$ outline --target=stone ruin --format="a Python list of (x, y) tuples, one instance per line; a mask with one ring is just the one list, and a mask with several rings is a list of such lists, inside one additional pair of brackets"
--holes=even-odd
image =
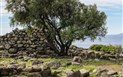
[(42, 55), (42, 54), (44, 55), (49, 53), (49, 55), (51, 50), (50, 47), (48, 45), (47, 41), (44, 36), (44, 34), (41, 29), (35, 28), (34, 28), (31, 33), (32, 34), (30, 34), (23, 29), (23, 30), (16, 29), (11, 32), (6, 34), (7, 35), (0, 36), (0, 51), (3, 50), (4, 50), (4, 54), (6, 52), (7, 54), (5, 55), (9, 54), (13, 55), (18, 54), (25, 55), (23, 54), (27, 55), (32, 56), (30, 55), (34, 56), (35, 54)]
[[(54, 53), (53, 50), (52, 51), (48, 45), (47, 40), (46, 41), (45, 36), (41, 29), (37, 28), (33, 28), (33, 29), (31, 33), (32, 34), (30, 34), (23, 29), (23, 30), (16, 29), (11, 32), (6, 34), (7, 35), (0, 36), (0, 53), (0, 57), (12, 57), (10, 58), (21, 57), (26, 56), (39, 58), (42, 57), (53, 57), (58, 55)], [(71, 46), (69, 50), (69, 53), (68, 53), (70, 57), (77, 56), (81, 56), (82, 58), (89, 59), (87, 58), (93, 59), (97, 59), (95, 58), (101, 59), (116, 60), (117, 58), (117, 53), (111, 52), (107, 53), (101, 52), (89, 52), (88, 49), (85, 49), (74, 46)], [(1, 52), (2, 50), (5, 52)]]

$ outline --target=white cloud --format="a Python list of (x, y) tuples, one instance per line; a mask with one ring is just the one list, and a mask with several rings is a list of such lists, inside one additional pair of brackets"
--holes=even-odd
[[(106, 10), (108, 8), (101, 8), (104, 7), (111, 7), (115, 9), (123, 8), (122, 7), (122, 0), (79, 0), (79, 1), (88, 5), (91, 4), (97, 4), (97, 5), (99, 8), (99, 10)], [(4, 0), (0, 0), (0, 4), (1, 2), (0, 6), (1, 8), (1, 12), (0, 13), (4, 14), (5, 13), (9, 13), (4, 9), (5, 7), (6, 1)], [(120, 6), (120, 7), (119, 8), (119, 6)]]
[[(103, 11), (106, 10), (110, 10), (110, 7), (112, 9), (122, 9), (122, 0), (81, 0), (79, 1), (88, 5), (92, 4), (90, 5), (96, 4), (97, 5), (99, 10)], [(104, 7), (106, 8), (101, 8)], [(107, 8), (108, 6), (109, 8)]]
[(5, 0), (0, 0), (0, 16), (11, 14), (7, 12), (9, 11), (5, 10), (5, 4), (6, 4)]
[(97, 4), (99, 6), (111, 6), (118, 5), (122, 5), (122, 0), (79, 0), (83, 3), (90, 4)]

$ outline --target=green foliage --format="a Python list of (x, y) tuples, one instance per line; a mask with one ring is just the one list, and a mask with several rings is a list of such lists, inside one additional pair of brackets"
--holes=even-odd
[(103, 46), (103, 45), (100, 44), (100, 45), (95, 44), (89, 47), (91, 48), (89, 49), (93, 50), (100, 51)]
[(83, 68), (82, 66), (72, 65), (68, 66), (65, 68), (70, 69), (79, 70)]
[(107, 30), (105, 26), (106, 22), (106, 17), (105, 13), (97, 10), (97, 6), (95, 5), (86, 5), (80, 2), (78, 1), (80, 0), (6, 0), (7, 3), (6, 8), (9, 11), (13, 13), (13, 15), (11, 18), (11, 26), (23, 26), (27, 28), (32, 27), (37, 27), (42, 28), (42, 30), (45, 34), (45, 35), (50, 47), (56, 52), (59, 54), (63, 53), (67, 53), (68, 50), (73, 41), (78, 40), (83, 40), (83, 41), (87, 38), (91, 38), (91, 40), (97, 39), (96, 38), (97, 36), (104, 37), (107, 32)]
[(121, 51), (122, 47), (119, 45), (114, 46), (112, 45), (103, 45), (99, 44), (95, 44), (91, 46), (90, 47), (89, 49), (97, 51), (106, 51), (104, 52), (108, 51), (112, 51), (117, 52), (118, 50)]

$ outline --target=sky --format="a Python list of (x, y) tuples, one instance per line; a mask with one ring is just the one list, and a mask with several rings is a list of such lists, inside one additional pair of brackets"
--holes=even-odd
[[(98, 8), (98, 10), (103, 11), (106, 13), (107, 17), (107, 22), (106, 27), (108, 27), (108, 34), (118, 34), (123, 33), (123, 26), (122, 28), (123, 24), (122, 26), (123, 19), (122, 21), (123, 16), (122, 14), (123, 8), (122, 3), (123, 5), (123, 1), (121, 0), (80, 0), (81, 2), (87, 5), (94, 4), (96, 4)], [(5, 8), (5, 0), (0, 0), (0, 35), (6, 34), (7, 33), (14, 29), (15, 28), (10, 27), (9, 24), (10, 23), (9, 16), (10, 18), (12, 14), (7, 12), (4, 8)]]

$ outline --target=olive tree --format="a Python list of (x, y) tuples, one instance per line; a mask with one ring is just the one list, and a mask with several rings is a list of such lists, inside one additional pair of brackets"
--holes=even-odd
[(82, 3), (78, 0), (6, 0), (7, 4), (6, 5), (6, 9), (14, 15), (11, 18), (11, 26), (23, 26), (29, 29), (31, 28), (29, 27), (37, 27), (41, 29), (44, 33), (50, 47), (59, 55), (66, 55), (68, 54), (68, 50), (73, 41), (78, 40), (83, 40), (83, 42), (86, 38), (90, 38), (92, 40), (96, 39), (97, 37), (101, 37), (105, 36), (107, 32), (107, 28), (105, 27), (106, 21), (106, 15), (105, 13), (98, 10), (95, 4), (93, 5), (86, 5)]

